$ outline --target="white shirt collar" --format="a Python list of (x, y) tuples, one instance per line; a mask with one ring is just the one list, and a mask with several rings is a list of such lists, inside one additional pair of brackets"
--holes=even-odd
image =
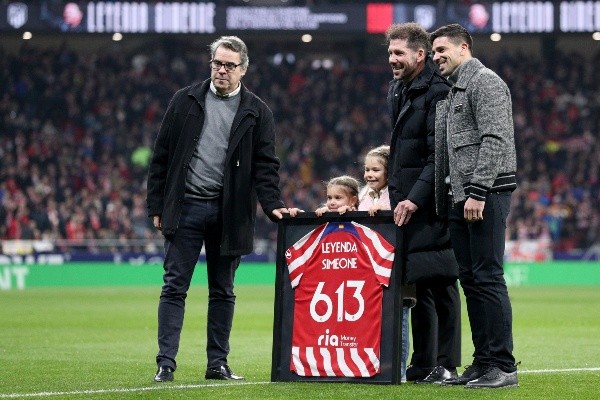
[(377, 202), (380, 198), (383, 193), (389, 188), (387, 186), (377, 191), (376, 190), (369, 188), (369, 189), (367, 193), (372, 198), (374, 202)]
[(228, 94), (224, 95), (223, 95), (219, 93), (214, 85), (214, 84), (211, 80), (210, 85), (210, 90), (217, 96), (221, 98), (226, 98), (235, 96), (240, 93), (241, 87), (241, 83), (238, 83), (238, 86), (235, 90)]

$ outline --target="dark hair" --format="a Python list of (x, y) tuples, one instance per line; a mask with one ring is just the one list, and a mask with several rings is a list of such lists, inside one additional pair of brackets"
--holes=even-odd
[(388, 46), (392, 40), (397, 39), (406, 40), (408, 48), (414, 51), (417, 51), (422, 48), (427, 52), (431, 47), (429, 39), (429, 35), (421, 25), (413, 22), (398, 24), (392, 24), (385, 33), (386, 43)]
[(248, 50), (246, 45), (239, 37), (235, 36), (222, 36), (213, 42), (212, 42), (210, 46), (211, 57), (214, 58), (217, 48), (221, 46), (240, 54), (241, 66), (243, 69), (247, 68), (249, 63)]
[(473, 40), (470, 34), (467, 29), (462, 26), (458, 24), (451, 24), (440, 27), (436, 30), (430, 34), (430, 43), (433, 43), (434, 40), (440, 37), (447, 37), (453, 44), (459, 45), (464, 42), (468, 45), (468, 49), (472, 51), (473, 44)]

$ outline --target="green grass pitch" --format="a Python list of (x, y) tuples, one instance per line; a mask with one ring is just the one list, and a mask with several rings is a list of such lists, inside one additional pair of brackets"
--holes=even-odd
[[(246, 376), (244, 383), (205, 381), (203, 377), (206, 361), (204, 348), (205, 342), (206, 286), (196, 285), (189, 292), (175, 382), (166, 384), (154, 384), (156, 341), (156, 310), (160, 287), (76, 288), (36, 288), (23, 290), (0, 291), (0, 399), (245, 399), (445, 399), (597, 399), (600, 380), (600, 287), (525, 287), (509, 289), (513, 305), (515, 356), (519, 361), (519, 388), (494, 390), (467, 390), (461, 387), (438, 387), (409, 384), (397, 385), (381, 385), (330, 383), (270, 383), (274, 291), (272, 286), (239, 285), (236, 289), (238, 297), (231, 343), (230, 364), (236, 372)], [(463, 308), (463, 364), (469, 364), (472, 351), (467, 319)]]

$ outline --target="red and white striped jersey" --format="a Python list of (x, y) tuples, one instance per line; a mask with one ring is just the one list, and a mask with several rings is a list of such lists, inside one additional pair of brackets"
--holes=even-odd
[(333, 222), (321, 225), (306, 235), (286, 251), (286, 259), (292, 287), (295, 291), (294, 316), (292, 342), (291, 370), (301, 376), (373, 377), (379, 370), (383, 286), (389, 285), (395, 248), (374, 230), (354, 222)]

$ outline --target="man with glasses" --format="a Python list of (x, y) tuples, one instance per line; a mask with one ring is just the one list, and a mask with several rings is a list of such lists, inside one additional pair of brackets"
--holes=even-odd
[(162, 231), (165, 238), (164, 282), (158, 308), (158, 353), (156, 357), (158, 368), (154, 382), (173, 381), (184, 315), (185, 299), (202, 246), (205, 245), (208, 283), (207, 350), (207, 368), (204, 379), (239, 380), (244, 378), (233, 373), (228, 365), (229, 341), (235, 305), (234, 278), (241, 256), (252, 252), (257, 199), (271, 220), (275, 221), (289, 211), (284, 207), (279, 187), (279, 161), (275, 154), (274, 122), (272, 112), (263, 101), (244, 87), (240, 80), (247, 71), (249, 60), (246, 44), (236, 36), (224, 36), (211, 43), (211, 77), (205, 81), (179, 90), (171, 100), (157, 136), (149, 169), (147, 188), (148, 214), (156, 228)]

